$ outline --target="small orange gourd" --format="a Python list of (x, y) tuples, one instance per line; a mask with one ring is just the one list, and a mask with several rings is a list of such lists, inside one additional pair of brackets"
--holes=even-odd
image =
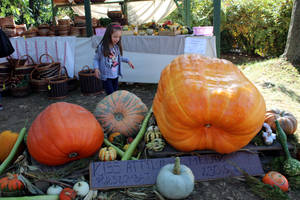
[(156, 94), (153, 103), (153, 112), (158, 124), (160, 131), (167, 142), (180, 151), (191, 151), (196, 150), (211, 149), (221, 153), (230, 153), (238, 150), (248, 144), (251, 140), (259, 131), (262, 127), (264, 120), (264, 116), (266, 109), (264, 98), (257, 89), (234, 64), (229, 61), (192, 54), (185, 54), (177, 57), (162, 71)]
[(262, 180), (263, 183), (268, 184), (274, 186), (274, 185), (278, 186), (281, 190), (287, 192), (289, 188), (288, 180), (283, 175), (278, 172), (272, 171), (271, 171), (266, 174), (265, 175)]

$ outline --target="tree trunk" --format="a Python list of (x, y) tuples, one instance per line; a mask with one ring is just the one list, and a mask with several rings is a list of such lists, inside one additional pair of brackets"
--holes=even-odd
[(293, 8), (292, 13), (289, 29), (287, 41), (285, 50), (283, 56), (287, 58), (287, 60), (293, 63), (300, 64), (300, 0), (294, 0)]

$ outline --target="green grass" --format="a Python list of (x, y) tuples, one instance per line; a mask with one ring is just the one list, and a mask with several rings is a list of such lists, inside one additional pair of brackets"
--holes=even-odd
[[(266, 103), (267, 109), (278, 108), (289, 112), (293, 114), (296, 118), (299, 125), (300, 119), (300, 69), (297, 70), (297, 68), (285, 60), (281, 58), (272, 59), (253, 63), (246, 63), (238, 66), (248, 78), (248, 79), (254, 83), (264, 97)], [(296, 132), (296, 136), (300, 139), (300, 129), (298, 124), (298, 128)]]

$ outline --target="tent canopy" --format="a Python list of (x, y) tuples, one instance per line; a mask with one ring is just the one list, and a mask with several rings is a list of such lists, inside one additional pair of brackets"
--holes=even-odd
[[(127, 2), (127, 16), (129, 24), (140, 24), (149, 22), (154, 21), (159, 21), (167, 16), (176, 9), (176, 5), (173, 0), (155, 0), (151, 1), (147, 1)], [(122, 9), (119, 3), (111, 3), (107, 4), (91, 4), (91, 16), (98, 19), (102, 17), (107, 17), (107, 11), (120, 10)], [(84, 6), (77, 6), (72, 8), (75, 13), (81, 16), (85, 16), (85, 10)]]

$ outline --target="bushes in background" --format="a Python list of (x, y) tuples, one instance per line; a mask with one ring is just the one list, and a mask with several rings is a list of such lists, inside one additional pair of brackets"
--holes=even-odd
[[(237, 49), (243, 53), (252, 54), (256, 54), (262, 56), (271, 56), (273, 57), (281, 55), (284, 51), (289, 26), (293, 3), (293, 0), (222, 0), (221, 23), (221, 51), (224, 53)], [(213, 26), (213, 0), (192, 0), (191, 10), (192, 14), (192, 26)], [(182, 15), (177, 9), (167, 18), (178, 22), (178, 18), (180, 19), (179, 23), (183, 23)]]

